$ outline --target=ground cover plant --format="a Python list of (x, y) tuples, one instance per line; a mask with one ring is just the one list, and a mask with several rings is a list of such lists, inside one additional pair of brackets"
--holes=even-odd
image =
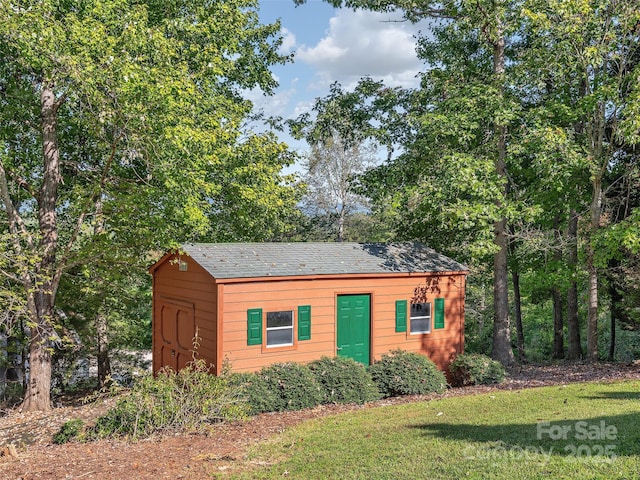
[(250, 456), (249, 463), (269, 466), (237, 473), (234, 478), (300, 478), (311, 479), (340, 478), (344, 479), (461, 478), (525, 479), (538, 478), (628, 479), (637, 477), (640, 466), (640, 380), (625, 382), (577, 384), (509, 391), (493, 391), (487, 394), (446, 398), (354, 412), (310, 421), (286, 432), (270, 443), (257, 446)]

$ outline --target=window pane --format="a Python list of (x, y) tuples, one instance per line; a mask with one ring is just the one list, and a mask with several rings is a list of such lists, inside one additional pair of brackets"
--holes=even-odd
[(431, 305), (430, 301), (425, 303), (410, 304), (410, 334), (431, 333)]
[(429, 302), (427, 303), (423, 303), (411, 304), (410, 309), (410, 317), (416, 317), (431, 316), (431, 303)]
[(293, 345), (293, 328), (286, 328), (288, 329), (268, 330), (267, 333), (267, 346), (288, 345)]
[(429, 316), (425, 318), (411, 318), (411, 333), (430, 333), (430, 326), (431, 320)]
[(289, 326), (293, 326), (293, 318), (292, 311), (282, 311), (278, 312), (267, 312), (267, 328), (282, 327)]

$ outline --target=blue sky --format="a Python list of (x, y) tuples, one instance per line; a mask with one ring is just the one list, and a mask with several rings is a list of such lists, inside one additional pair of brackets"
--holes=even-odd
[[(425, 24), (414, 25), (402, 21), (399, 13), (384, 14), (346, 9), (335, 9), (321, 0), (307, 0), (306, 4), (296, 7), (292, 0), (259, 0), (261, 21), (269, 24), (280, 18), (282, 26), (281, 32), (284, 39), (281, 53), (295, 53), (294, 62), (274, 68), (273, 72), (280, 84), (274, 96), (264, 97), (253, 92), (252, 99), (258, 108), (262, 108), (267, 115), (276, 115), (291, 119), (309, 110), (315, 98), (325, 96), (331, 83), (338, 81), (346, 88), (352, 88), (362, 76), (370, 76), (377, 80), (384, 80), (388, 85), (409, 87), (418, 85), (417, 73), (423, 68), (415, 53), (415, 37)], [(305, 145), (282, 138), (298, 150), (305, 150)]]

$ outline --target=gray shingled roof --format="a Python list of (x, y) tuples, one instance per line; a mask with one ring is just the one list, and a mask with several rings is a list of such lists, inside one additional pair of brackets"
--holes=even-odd
[(240, 278), (345, 274), (373, 274), (427, 272), (468, 271), (467, 267), (419, 243), (376, 244), (372, 243), (319, 243), (228, 243), (206, 244), (185, 244), (181, 248), (215, 278), (223, 279)]

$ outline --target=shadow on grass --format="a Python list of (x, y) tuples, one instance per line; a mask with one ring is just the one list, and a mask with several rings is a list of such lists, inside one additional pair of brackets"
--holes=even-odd
[(601, 399), (624, 400), (636, 400), (640, 402), (640, 392), (626, 392), (623, 391), (619, 392), (603, 392), (596, 395), (584, 396), (578, 398), (595, 399)]
[(484, 425), (440, 423), (427, 423), (410, 426), (413, 428), (422, 430), (425, 435), (451, 440), (457, 440), (479, 444), (483, 444), (485, 448), (498, 448), (502, 451), (524, 451), (574, 457), (587, 457), (598, 456), (611, 458), (615, 456), (640, 456), (640, 413), (595, 417), (582, 420), (558, 421), (549, 421), (541, 420), (535, 423), (524, 423), (497, 425)]

